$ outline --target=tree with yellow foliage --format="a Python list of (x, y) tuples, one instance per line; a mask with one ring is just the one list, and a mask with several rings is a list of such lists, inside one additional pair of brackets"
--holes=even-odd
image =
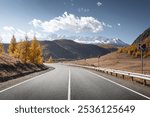
[(13, 34), (11, 41), (9, 45), (8, 50), (9, 55), (14, 57), (15, 55), (15, 50), (17, 45), (15, 36)]
[(20, 59), (21, 59), (23, 63), (27, 63), (29, 61), (30, 51), (30, 42), (28, 41), (28, 37), (26, 34), (25, 39), (21, 44), (21, 52)]
[(5, 53), (3, 45), (0, 39), (0, 54), (1, 56), (4, 52)]
[(29, 62), (30, 50), (30, 41), (29, 43), (28, 38), (29, 37), (25, 36), (25, 40), (22, 41), (22, 40), (17, 44), (14, 54), (16, 55), (14, 57), (18, 58), (24, 63), (25, 63)]
[(43, 62), (42, 52), (42, 48), (40, 44), (36, 38), (35, 35), (31, 43), (30, 50), (30, 55), (29, 59), (31, 63), (38, 64), (42, 64)]
[(51, 55), (47, 62), (49, 63), (53, 63), (53, 59)]
[(20, 59), (21, 57), (21, 53), (22, 45), (23, 41), (21, 39), (20, 42), (17, 43), (16, 48), (14, 52), (14, 57)]

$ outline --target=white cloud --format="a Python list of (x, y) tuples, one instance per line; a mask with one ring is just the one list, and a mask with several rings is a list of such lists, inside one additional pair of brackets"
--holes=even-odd
[(107, 24), (104, 22), (102, 22), (103, 26), (110, 28), (112, 28), (112, 25), (108, 24)]
[(35, 19), (34, 19), (29, 23), (31, 24), (35, 27), (39, 27), (39, 28), (43, 29), (44, 32), (56, 32), (61, 30), (70, 31), (78, 33), (85, 32), (98, 32), (103, 30), (103, 24), (99, 21), (96, 19), (92, 17), (78, 17), (73, 14), (68, 14), (66, 11), (62, 16), (56, 17), (53, 19), (49, 21), (43, 21)]
[(42, 23), (40, 20), (34, 19), (33, 18), (32, 22), (29, 22), (29, 24), (31, 24), (35, 27), (39, 27)]
[(101, 7), (100, 6), (103, 4), (101, 2), (97, 2), (97, 6)]
[(112, 28), (112, 25), (107, 24), (108, 29), (109, 28)]
[(121, 24), (119, 23), (116, 25), (121, 26)]
[(86, 8), (78, 8), (78, 12), (85, 12), (86, 13), (90, 11), (90, 9)]
[(15, 28), (11, 26), (5, 26), (3, 27), (4, 31), (4, 32), (0, 34), (0, 35), (4, 42), (8, 43), (9, 42), (10, 42), (11, 37), (12, 39), (12, 35), (16, 35), (15, 36), (18, 42), (19, 41), (21, 40), (19, 39), (24, 39), (26, 34), (28, 35), (29, 39), (32, 39), (35, 34), (37, 38), (40, 39), (44, 38), (48, 35), (43, 34), (45, 33), (42, 34), (36, 31), (31, 30), (27, 31), (27, 32), (17, 28)]
[(6, 31), (10, 31), (8, 32), (13, 33), (15, 32), (15, 29), (11, 26), (5, 26), (2, 28)]

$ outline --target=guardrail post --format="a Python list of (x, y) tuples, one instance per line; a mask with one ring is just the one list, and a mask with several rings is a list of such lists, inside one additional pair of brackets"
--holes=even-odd
[(134, 81), (133, 78), (134, 77), (131, 77), (132, 81)]
[(122, 75), (122, 76), (124, 80), (124, 75)]
[(116, 78), (118, 76), (117, 72), (116, 74)]
[(143, 81), (144, 86), (145, 85), (147, 84), (145, 78)]

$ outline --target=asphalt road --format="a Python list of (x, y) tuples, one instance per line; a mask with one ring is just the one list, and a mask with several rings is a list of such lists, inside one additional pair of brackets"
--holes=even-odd
[(41, 75), (25, 81), (11, 87), (4, 90), (0, 91), (0, 99), (7, 100), (143, 100), (150, 99), (149, 97), (145, 95), (127, 87), (117, 83), (115, 81), (108, 79), (105, 77), (88, 70), (76, 67), (66, 66), (68, 65), (56, 64), (51, 64), (51, 66), (55, 67), (55, 69)]

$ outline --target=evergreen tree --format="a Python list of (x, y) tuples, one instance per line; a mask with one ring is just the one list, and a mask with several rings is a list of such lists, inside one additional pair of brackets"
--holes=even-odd
[(28, 37), (26, 34), (25, 39), (21, 44), (21, 58), (22, 62), (27, 63), (29, 61), (30, 51), (30, 42), (28, 41)]
[(3, 45), (0, 39), (0, 54), (1, 56), (4, 52), (5, 53)]
[(34, 37), (31, 43), (30, 50), (30, 57), (29, 58), (31, 63), (38, 64), (42, 64), (43, 63), (42, 50), (40, 43), (38, 41), (35, 36)]
[(49, 63), (53, 63), (53, 59), (51, 55), (47, 62)]
[(21, 53), (22, 45), (23, 41), (21, 39), (20, 42), (17, 43), (16, 48), (14, 52), (14, 57), (20, 59), (21, 57)]
[(11, 41), (9, 45), (8, 50), (9, 55), (14, 57), (15, 56), (14, 53), (15, 55), (15, 50), (17, 45), (15, 36), (13, 34)]

